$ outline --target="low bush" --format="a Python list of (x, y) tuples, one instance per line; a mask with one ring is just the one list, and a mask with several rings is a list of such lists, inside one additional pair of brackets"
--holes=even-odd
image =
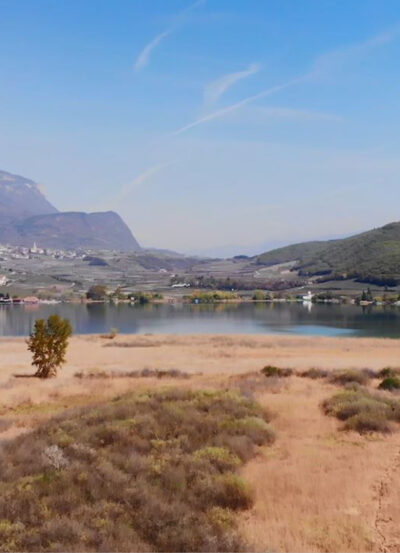
[(101, 370), (79, 371), (74, 374), (75, 377), (81, 379), (103, 379), (126, 378), (146, 378), (155, 377), (160, 379), (163, 378), (176, 378), (189, 379), (192, 375), (184, 371), (177, 369), (155, 369), (145, 368), (140, 370), (124, 371), (123, 370), (119, 371), (112, 370), (112, 371)]
[(247, 484), (235, 471), (254, 454), (257, 446), (273, 441), (273, 434), (265, 414), (257, 404), (235, 392), (219, 391), (194, 391), (170, 389), (157, 392), (131, 393), (94, 407), (70, 411), (54, 418), (34, 431), (3, 445), (0, 457), (0, 550), (12, 551), (232, 551), (246, 548), (236, 529), (234, 511), (248, 508), (252, 502), (252, 494)]
[(387, 367), (385, 368), (383, 368), (377, 375), (378, 377), (383, 379), (391, 377), (399, 377), (400, 375), (400, 370), (395, 368)]
[(118, 333), (118, 329), (116, 328), (111, 328), (109, 333), (108, 334), (104, 334), (100, 335), (100, 338), (104, 339), (108, 339), (112, 340), (116, 337)]
[(379, 372), (370, 368), (366, 368), (362, 369), (362, 371), (369, 379), (374, 379), (379, 377)]
[(329, 374), (329, 371), (319, 368), (311, 368), (299, 374), (302, 377), (313, 379), (318, 379), (327, 378)]
[(370, 379), (370, 377), (367, 372), (363, 370), (353, 369), (338, 371), (333, 372), (330, 377), (330, 381), (335, 384), (344, 385), (354, 383), (361, 385), (366, 385)]
[(293, 369), (287, 368), (280, 368), (275, 366), (269, 365), (268, 365), (262, 368), (261, 370), (262, 374), (263, 374), (267, 377), (287, 377), (291, 376), (294, 372)]
[(373, 393), (359, 387), (357, 390), (347, 390), (339, 393), (324, 401), (322, 405), (324, 412), (328, 415), (334, 416), (345, 423), (343, 428), (347, 430), (355, 430), (361, 433), (370, 431), (383, 432), (388, 432), (390, 429), (390, 421), (400, 422), (400, 402), (386, 396), (377, 392)]
[(394, 376), (390, 376), (383, 379), (379, 386), (380, 389), (392, 391), (393, 390), (399, 390), (400, 388), (400, 379)]
[(375, 432), (379, 432), (384, 433), (390, 432), (390, 427), (388, 421), (383, 414), (370, 412), (360, 412), (360, 413), (349, 418), (345, 423), (343, 428), (346, 430), (351, 430), (356, 431), (360, 433)]

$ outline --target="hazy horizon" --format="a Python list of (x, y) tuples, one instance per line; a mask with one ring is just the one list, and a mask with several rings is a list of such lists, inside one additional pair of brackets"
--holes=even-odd
[(3, 75), (0, 110), (3, 132), (0, 137), (0, 169), (25, 176), (45, 185), (47, 197), (59, 210), (114, 210), (120, 213), (141, 245), (185, 252), (222, 252), (250, 254), (290, 243), (356, 233), (400, 219), (396, 206), (400, 199), (398, 145), (400, 128), (397, 61), (400, 49), (400, 14), (396, 0), (356, 0), (349, 4), (318, 0), (307, 2), (241, 2), (237, 0), (211, 0), (95, 1), (61, 3), (0, 0), (3, 28), (0, 40), (0, 65)]

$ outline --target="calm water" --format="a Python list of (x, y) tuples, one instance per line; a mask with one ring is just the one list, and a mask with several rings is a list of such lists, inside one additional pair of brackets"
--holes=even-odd
[(125, 304), (115, 305), (102, 304), (82, 305), (68, 304), (29, 306), (0, 306), (0, 335), (7, 336), (28, 335), (36, 318), (46, 317), (53, 312), (70, 319), (76, 333), (106, 333), (113, 327), (118, 328), (120, 333), (180, 333), (184, 334), (207, 333), (282, 334), (341, 336), (400, 337), (400, 308), (387, 308), (379, 307), (365, 308), (354, 306), (324, 304), (308, 306), (301, 304), (277, 304), (272, 304), (164, 305), (133, 306)]

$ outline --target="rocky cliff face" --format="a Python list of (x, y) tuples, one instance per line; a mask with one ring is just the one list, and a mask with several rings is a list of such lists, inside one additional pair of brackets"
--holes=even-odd
[(15, 245), (31, 246), (35, 241), (40, 247), (67, 249), (87, 248), (111, 250), (132, 251), (140, 250), (140, 246), (125, 223), (117, 213), (111, 211), (95, 213), (73, 212), (59, 212), (45, 197), (37, 184), (29, 179), (8, 173), (0, 170), (0, 243)]

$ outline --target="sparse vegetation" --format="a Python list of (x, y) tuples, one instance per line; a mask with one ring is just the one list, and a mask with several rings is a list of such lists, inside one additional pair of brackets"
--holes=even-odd
[(235, 511), (248, 508), (252, 502), (251, 490), (235, 470), (254, 454), (256, 446), (272, 442), (273, 436), (265, 415), (255, 403), (234, 392), (168, 390), (159, 392), (127, 394), (110, 402), (60, 415), (32, 432), (4, 445), (0, 459), (0, 549), (4, 551), (151, 551), (230, 551), (243, 549), (244, 545), (237, 531), (234, 516)]
[(121, 371), (93, 370), (84, 372), (76, 372), (74, 376), (81, 379), (102, 379), (125, 378), (144, 378), (155, 377), (160, 379), (163, 378), (178, 378), (187, 379), (191, 376), (189, 373), (176, 369), (155, 369), (145, 368), (141, 370)]
[(322, 407), (325, 413), (329, 415), (334, 416), (345, 423), (343, 428), (347, 430), (354, 430), (362, 433), (370, 431), (383, 432), (390, 432), (390, 422), (395, 421), (400, 422), (400, 402), (378, 393), (371, 393), (367, 390), (360, 387), (356, 390), (347, 390), (339, 393), (328, 399), (323, 402)]
[(259, 392), (266, 392), (274, 394), (278, 394), (287, 389), (288, 385), (287, 380), (280, 378), (266, 378), (260, 371), (252, 372), (231, 376), (229, 383), (229, 387), (239, 390), (242, 395), (253, 399)]
[(47, 320), (39, 319), (35, 321), (34, 329), (27, 341), (29, 351), (31, 351), (33, 355), (32, 365), (38, 367), (35, 376), (42, 378), (48, 378), (57, 375), (57, 368), (61, 366), (65, 361), (65, 357), (68, 344), (68, 340), (72, 333), (72, 328), (68, 319), (62, 319), (59, 315), (55, 314), (49, 316)]
[(105, 343), (102, 347), (107, 347), (128, 348), (136, 348), (151, 347), (155, 347), (158, 345), (156, 341), (151, 342), (147, 340), (142, 340), (138, 339), (133, 342), (121, 342), (121, 341)]

